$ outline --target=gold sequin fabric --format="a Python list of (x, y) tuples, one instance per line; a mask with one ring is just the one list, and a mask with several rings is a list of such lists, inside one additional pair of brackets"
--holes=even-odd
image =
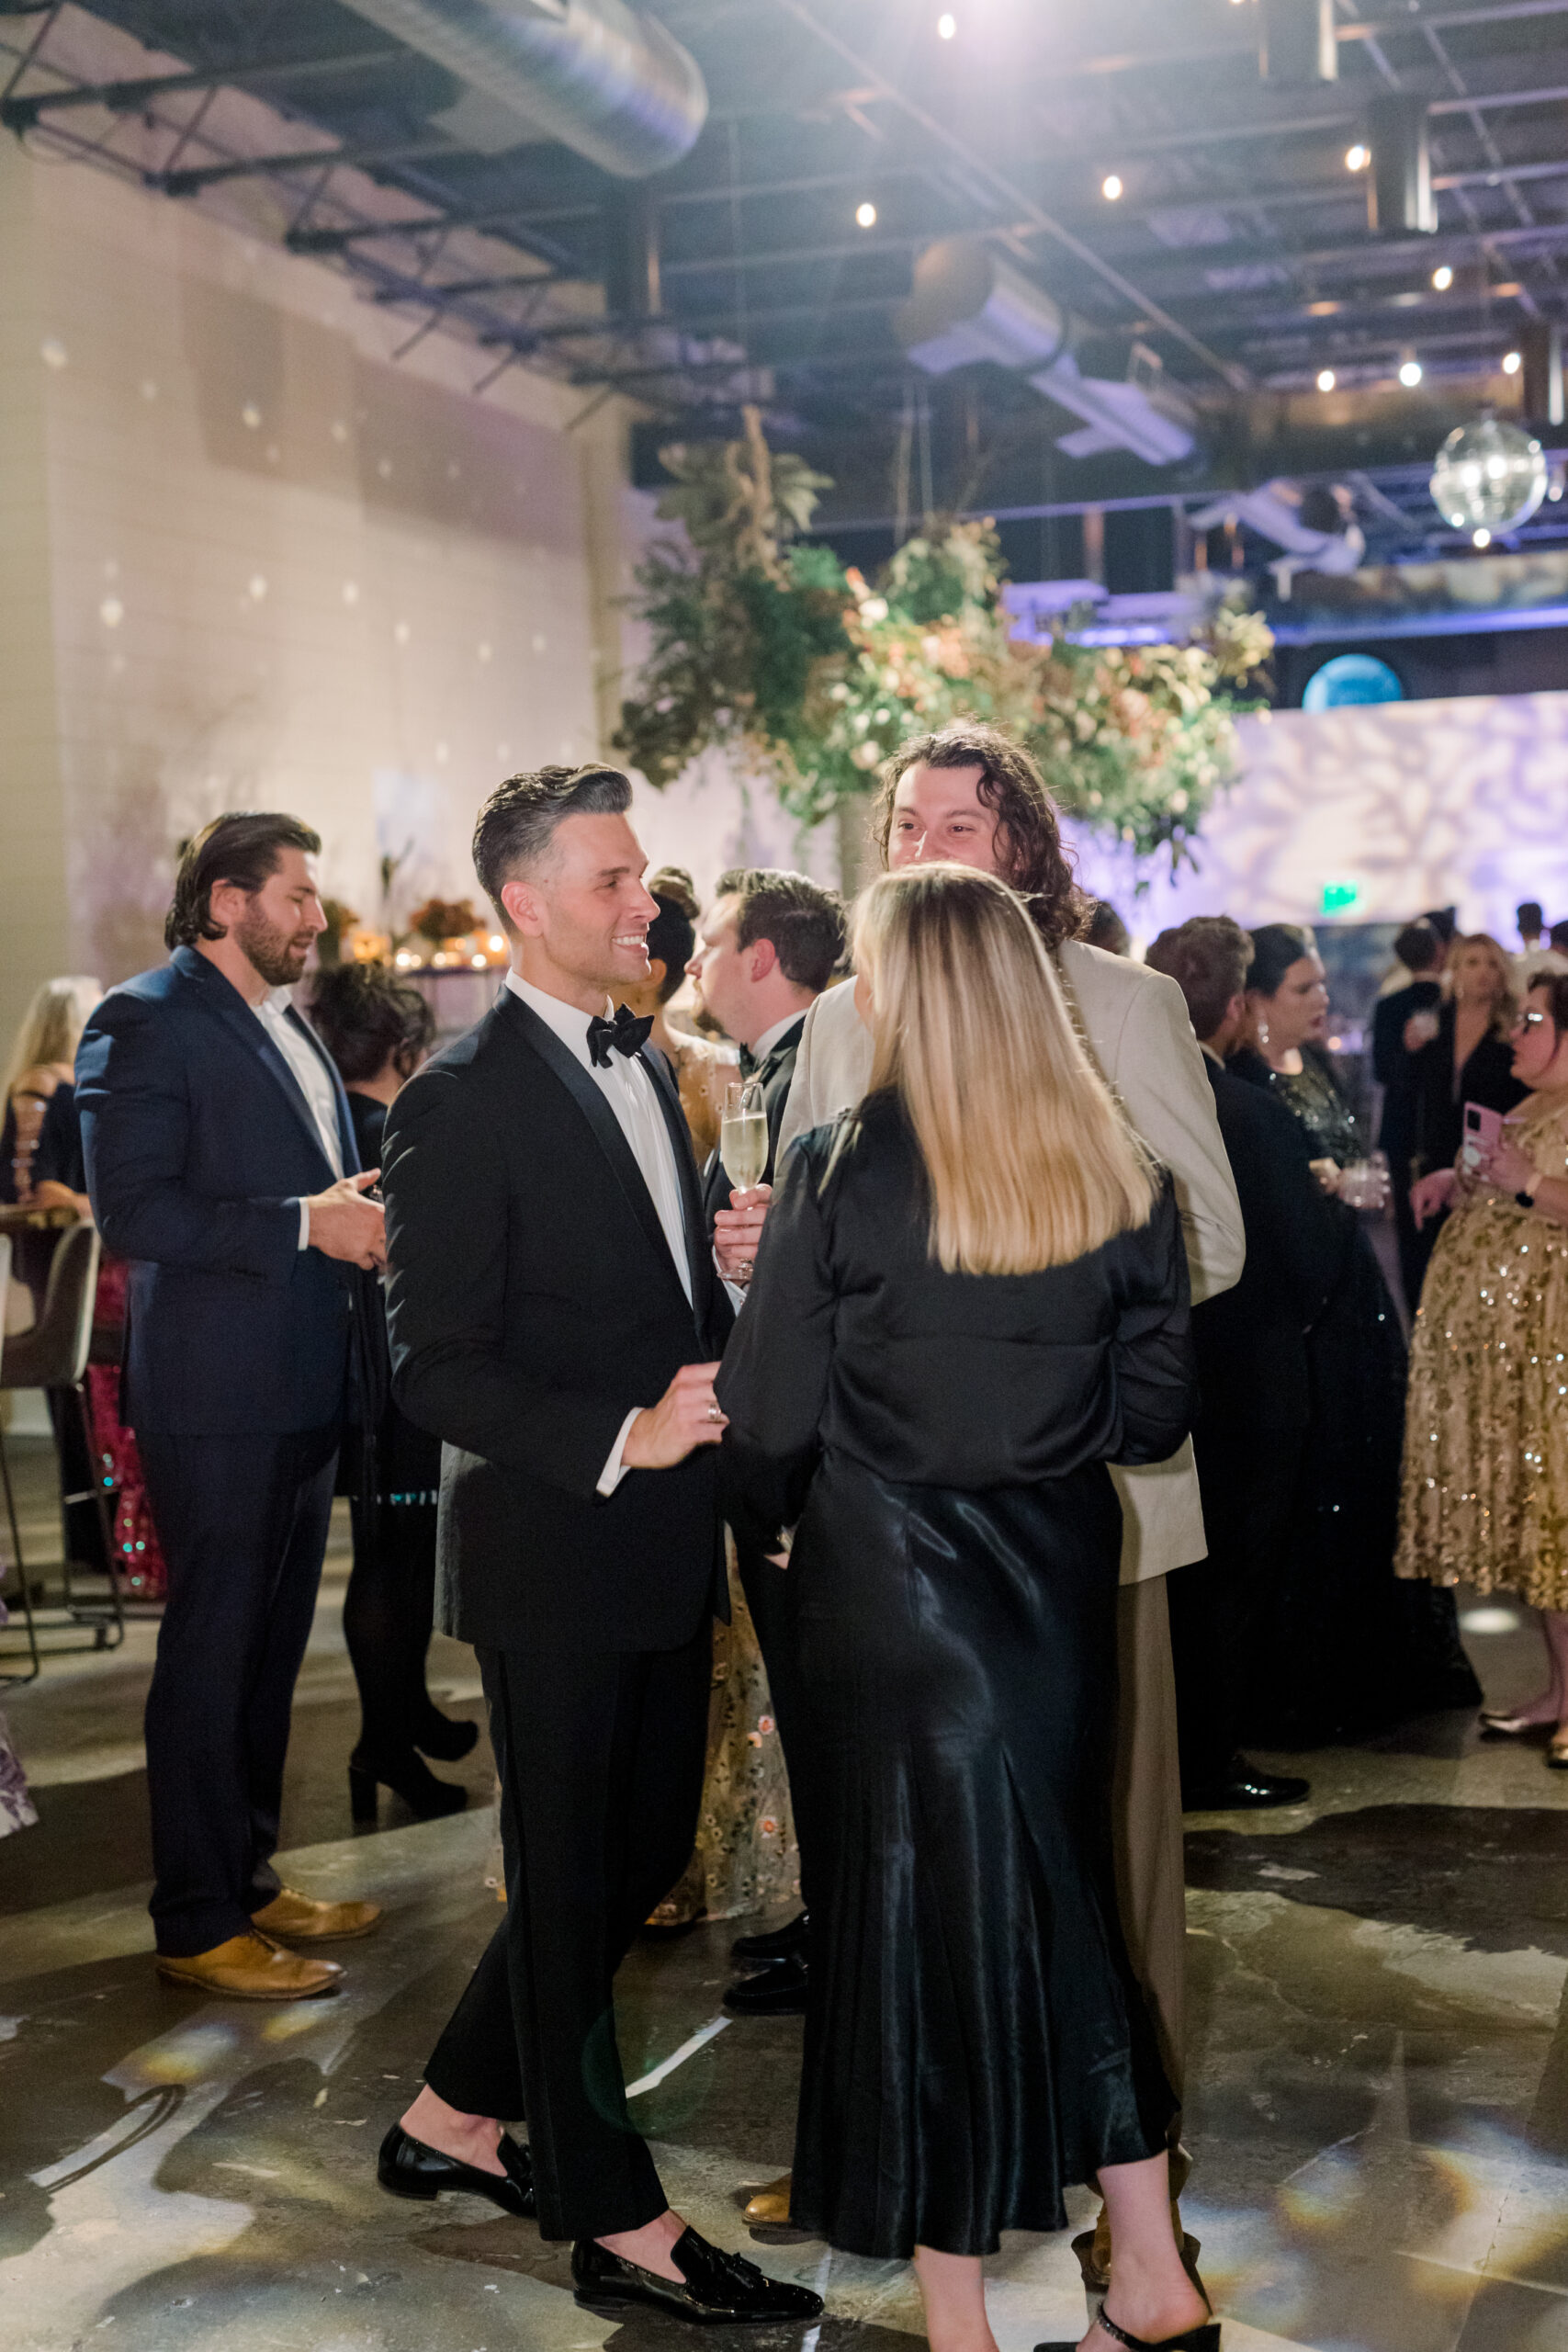
[[(1455, 1209), (1439, 1235), (1426, 1279), (1412, 1343), (1397, 1574), (1449, 1586), (1465, 1581), (1483, 1592), (1507, 1590), (1540, 1609), (1568, 1610), (1568, 1229), (1508, 1196), (1482, 1189)], [(1539, 1097), (1509, 1125), (1517, 1143), (1544, 1177), (1568, 1176), (1568, 1089)]]

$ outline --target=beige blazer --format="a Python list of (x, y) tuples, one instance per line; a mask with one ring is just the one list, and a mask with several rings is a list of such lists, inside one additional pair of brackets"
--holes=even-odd
[[(1075, 1000), (1091, 1049), (1139, 1135), (1173, 1174), (1183, 1222), (1195, 1303), (1234, 1286), (1243, 1269), (1245, 1244), (1238, 1198), (1216, 1119), (1213, 1092), (1181, 993), (1174, 981), (1133, 962), (1076, 942), (1060, 950), (1059, 969)], [(1206, 1546), (1194, 1453), (1190, 1440), (1168, 1462), (1134, 1469), (1111, 1468), (1123, 1514), (1122, 1583), (1136, 1583), (1206, 1556)], [(817, 1000), (807, 1019), (780, 1137), (780, 1153), (796, 1135), (826, 1122), (863, 1097), (872, 1067), (873, 1041), (854, 1009), (852, 983), (843, 983)]]

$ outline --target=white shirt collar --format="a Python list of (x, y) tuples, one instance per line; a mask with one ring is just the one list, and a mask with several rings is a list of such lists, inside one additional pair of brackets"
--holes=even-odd
[[(585, 1068), (593, 1068), (588, 1042), (589, 1023), (593, 1017), (578, 1007), (549, 994), (525, 980), (513, 968), (507, 973), (505, 985), (541, 1019)], [(614, 1009), (606, 997), (603, 1017), (609, 1017)]]
[(809, 1007), (802, 1007), (790, 1012), (765, 1031), (750, 1050), (754, 1060), (760, 1064), (792, 1027), (803, 1021)]

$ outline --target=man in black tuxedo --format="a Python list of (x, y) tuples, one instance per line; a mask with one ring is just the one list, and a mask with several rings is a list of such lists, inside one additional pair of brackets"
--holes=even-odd
[(1410, 981), (1378, 1000), (1373, 1011), (1372, 1046), (1373, 1075), (1384, 1090), (1378, 1141), (1388, 1159), (1396, 1225), (1403, 1286), (1409, 1313), (1415, 1313), (1436, 1231), (1418, 1233), (1410, 1206), (1411, 1183), (1426, 1170), (1413, 1166), (1417, 1140), (1418, 1052), (1437, 1033), (1446, 946), (1429, 922), (1423, 917), (1404, 928), (1394, 941), (1394, 955), (1411, 974)]
[[(833, 977), (846, 947), (842, 906), (835, 894), (798, 873), (746, 867), (723, 874), (688, 967), (699, 1001), (741, 1047), (741, 1073), (761, 1087), (770, 1147), (761, 1183), (773, 1184), (777, 1147), (807, 1011)], [(748, 1544), (737, 1543), (739, 1573), (768, 1674), (770, 1694), (788, 1764), (797, 1835), (804, 1840), (803, 1813), (808, 1801), (802, 1758), (794, 1732), (797, 1715), (794, 1579)], [(804, 2014), (807, 1993), (807, 1920), (804, 1913), (779, 1929), (737, 1939), (734, 1957), (761, 1964), (758, 1973), (728, 1989), (726, 2003), (743, 2014)], [(731, 1186), (716, 1149), (704, 1174), (704, 1211), (710, 1234), (726, 1243), (734, 1227)]]
[(335, 1458), (348, 1399), (354, 1270), (383, 1261), (383, 1211), (364, 1195), (346, 1098), (333, 1064), (288, 999), (325, 920), (317, 888), (318, 836), (291, 816), (247, 813), (216, 819), (184, 851), (165, 933), (172, 961), (114, 989), (95, 1008), (77, 1054), (77, 1089), (88, 1189), (106, 1247), (130, 1261), (122, 1415), (136, 1433), (170, 1581), (145, 1718), (158, 1966), (162, 1974), (228, 1996), (290, 2000), (336, 1989), (335, 1964), (287, 1948), (367, 1933), (380, 1915), (372, 1903), (320, 1904), (280, 1886), (273, 1863), (294, 1686), (310, 1632), (330, 1518)]
[(1242, 1212), (1247, 1254), (1238, 1283), (1192, 1308), (1202, 1408), (1193, 1432), (1209, 1548), (1207, 1558), (1176, 1569), (1168, 1582), (1183, 1803), (1186, 1810), (1249, 1809), (1301, 1803), (1310, 1792), (1306, 1780), (1266, 1773), (1239, 1752), (1238, 1726), (1248, 1687), (1259, 1600), (1287, 1544), (1308, 1436), (1310, 1408), (1306, 1337), (1337, 1276), (1346, 1243), (1346, 1221), (1315, 1181), (1306, 1131), (1281, 1102), (1227, 1072), (1223, 1064), (1247, 1020), (1244, 984), (1252, 952), (1250, 936), (1228, 917), (1196, 918), (1159, 936), (1147, 950), (1146, 964), (1179, 982), (1200, 1042)]
[[(693, 2320), (814, 2317), (821, 2301), (716, 2250), (671, 2212), (650, 2154), (630, 2121), (614, 2024), (613, 1977), (639, 1924), (682, 1871), (694, 1843), (705, 1758), (714, 1610), (723, 1602), (716, 1471), (723, 1423), (712, 1382), (732, 1317), (703, 1223), (697, 1174), (673, 1080), (615, 992), (647, 975), (650, 898), (624, 775), (598, 766), (547, 769), (503, 783), (481, 809), (474, 839), (475, 870), (513, 944), (508, 983), (480, 1026), (426, 1063), (389, 1110), (383, 1143), (394, 1389), (405, 1412), (445, 1441), (438, 1587), (440, 1623), (478, 1649), (501, 1785), (509, 1908), (427, 2065), (425, 2087), (382, 2143), (378, 2177), (391, 2191), (426, 2199), (445, 2187), (473, 2189), (572, 2245), (576, 2294), (597, 2310), (649, 2301)], [(519, 2148), (500, 2125), (525, 2114), (532, 2144)]]

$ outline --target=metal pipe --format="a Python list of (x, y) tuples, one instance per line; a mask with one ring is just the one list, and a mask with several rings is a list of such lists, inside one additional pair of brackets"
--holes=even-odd
[(406, 50), (381, 50), (311, 59), (279, 60), (248, 66), (239, 63), (221, 69), (185, 72), (93, 85), (80, 85), (7, 97), (0, 106), (0, 122), (17, 132), (31, 127), (46, 113), (85, 106), (100, 106), (116, 112), (135, 112), (160, 97), (221, 86), (245, 88), (277, 80), (302, 81), (321, 79), (407, 62)]
[(615, 176), (637, 179), (669, 167), (691, 151), (707, 117), (707, 92), (697, 62), (654, 17), (633, 11), (623, 0), (344, 0), (344, 5), (455, 74), (466, 89), (457, 105), (434, 119), (473, 146), (499, 153), (533, 138), (552, 137)]

